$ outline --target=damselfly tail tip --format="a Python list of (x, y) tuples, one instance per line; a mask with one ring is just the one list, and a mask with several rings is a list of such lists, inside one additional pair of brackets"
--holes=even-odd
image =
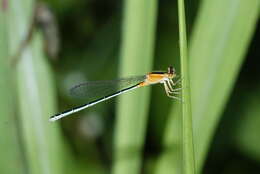
[(61, 119), (55, 115), (56, 116), (51, 116), (49, 119), (50, 122), (53, 122), (59, 119)]

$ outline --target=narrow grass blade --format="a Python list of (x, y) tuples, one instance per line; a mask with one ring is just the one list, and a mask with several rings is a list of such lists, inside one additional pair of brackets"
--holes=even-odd
[(190, 52), (191, 60), (190, 64), (191, 80), (192, 105), (194, 126), (194, 136), (196, 163), (196, 169), (200, 172), (203, 166), (211, 140), (220, 117), (237, 76), (240, 66), (243, 61), (244, 56), (248, 47), (249, 42), (254, 30), (259, 14), (259, 10), (260, 0), (254, 0), (247, 1), (241, 0), (232, 0), (228, 1), (224, 0), (214, 1), (203, 0), (199, 12), (195, 25), (191, 42)]
[(12, 82), (11, 78), (12, 76), (10, 63), (8, 57), (9, 57), (8, 40), (7, 33), (8, 35), (8, 15), (9, 9), (1, 3), (0, 5), (0, 90), (1, 88), (0, 95), (0, 138), (1, 136), (0, 145), (0, 151), (1, 155), (0, 160), (0, 169), (1, 173), (6, 173), (21, 174), (25, 173), (25, 169), (26, 167), (23, 161), (22, 156), (22, 150), (20, 142), (18, 138), (17, 122), (16, 122), (14, 109), (15, 105), (12, 100), (13, 96)]
[[(142, 147), (144, 142), (147, 119), (147, 115), (149, 100), (149, 89), (138, 89), (128, 94), (125, 94), (118, 99), (117, 118), (115, 133), (115, 151), (114, 164), (112, 174), (136, 174), (140, 172), (142, 151)], [(152, 62), (154, 42), (155, 23), (156, 19), (157, 4), (157, 0), (146, 0), (142, 1), (138, 0), (125, 0), (123, 31), (123, 38), (121, 50), (121, 58), (122, 56), (120, 71), (120, 76), (138, 75), (146, 73), (150, 71), (152, 66)]]
[(181, 70), (181, 75), (183, 79), (182, 82), (182, 103), (183, 101), (182, 110), (182, 115), (183, 121), (182, 120), (183, 128), (182, 126), (183, 134), (183, 138), (182, 136), (183, 144), (183, 173), (186, 174), (191, 174), (195, 173), (194, 151), (193, 150), (193, 139), (192, 118), (191, 105), (190, 90), (188, 58), (187, 39), (186, 32), (186, 28), (185, 9), (184, 0), (178, 0), (178, 7), (179, 25), (180, 47)]

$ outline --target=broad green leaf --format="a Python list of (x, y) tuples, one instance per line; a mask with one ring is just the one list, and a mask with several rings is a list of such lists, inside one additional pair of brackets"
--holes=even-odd
[(10, 65), (9, 57), (8, 36), (7, 38), (8, 30), (8, 14), (9, 10), (6, 5), (6, 7), (2, 6), (4, 4), (0, 4), (0, 90), (1, 88), (0, 97), (0, 138), (1, 136), (0, 145), (1, 156), (0, 159), (0, 169), (1, 173), (6, 173), (21, 174), (25, 173), (25, 169), (26, 167), (23, 161), (22, 152), (22, 147), (19, 140), (19, 134), (17, 126), (17, 120), (15, 117), (15, 113), (14, 111), (15, 107), (15, 103), (13, 99), (14, 95), (11, 78), (12, 76), (12, 68)]
[(56, 110), (56, 104), (53, 79), (48, 62), (43, 53), (42, 39), (39, 33), (33, 33), (31, 39), (27, 45), (23, 45), (20, 54), (16, 53), (27, 38), (34, 16), (34, 1), (30, 0), (10, 0), (9, 3), (10, 10), (8, 24), (9, 28), (8, 33), (9, 39), (10, 55), (12, 59), (14, 55), (18, 55), (16, 64), (13, 64), (13, 69), (16, 76), (16, 84), (18, 109), (19, 131), (22, 141), (23, 153), (25, 156), (28, 173), (48, 174), (51, 173), (64, 173), (62, 165), (65, 161), (65, 152), (62, 145), (61, 136), (58, 129), (58, 124), (51, 124), (48, 120), (49, 116), (54, 114)]
[(199, 172), (201, 170), (213, 135), (225, 105), (231, 92), (250, 41), (252, 35), (254, 31), (258, 17), (260, 1), (256, 0), (245, 1), (243, 0), (232, 0), (228, 1), (224, 0), (214, 1), (204, 0), (200, 8), (191, 40), (190, 51), (191, 60), (190, 64), (191, 82), (192, 108), (194, 124), (194, 136), (196, 165)]
[[(189, 45), (190, 65), (191, 95), (192, 106), (195, 158), (196, 169), (200, 174), (204, 163), (212, 137), (226, 103), (230, 94), (249, 44), (254, 31), (259, 14), (260, 1), (256, 0), (245, 1), (241, 0), (232, 0), (228, 1), (224, 0), (215, 1), (205, 0), (201, 2), (192, 33), (191, 41)], [(176, 160), (182, 160), (178, 155), (182, 145), (179, 138), (179, 131), (173, 132), (168, 132), (176, 129), (181, 126), (179, 121), (168, 122), (163, 145), (167, 147), (167, 151), (172, 153), (171, 157), (165, 153), (159, 158), (158, 167), (159, 174), (169, 173), (169, 171), (179, 172), (180, 162), (175, 162), (171, 166), (168, 161), (173, 158)], [(169, 120), (179, 120), (175, 118), (176, 117), (178, 108), (173, 105)]]

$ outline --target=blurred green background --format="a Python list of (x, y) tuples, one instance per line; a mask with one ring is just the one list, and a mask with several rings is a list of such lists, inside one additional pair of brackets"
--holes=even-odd
[[(181, 103), (167, 97), (162, 86), (158, 85), (135, 91), (97, 105), (53, 123), (48, 121), (50, 116), (85, 103), (84, 98), (77, 99), (70, 96), (69, 89), (75, 85), (90, 80), (105, 80), (136, 75), (141, 75), (153, 70), (164, 70), (172, 64), (179, 73), (179, 47), (177, 1), (163, 0), (158, 1), (154, 0), (55, 0), (36, 1), (32, 0), (0, 0), (0, 150), (0, 174), (57, 174), (61, 173), (80, 174), (137, 173), (154, 174), (182, 173)], [(189, 55), (195, 160), (197, 173), (211, 173), (236, 174), (257, 173), (260, 169), (260, 69), (259, 52), (260, 36), (259, 20), (260, 0), (221, 0), (217, 1), (203, 0), (185, 1)]]

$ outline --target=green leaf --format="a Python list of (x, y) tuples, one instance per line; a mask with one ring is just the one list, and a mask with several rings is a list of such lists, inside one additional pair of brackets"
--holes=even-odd
[[(192, 33), (191, 41), (189, 45), (190, 65), (191, 98), (193, 121), (194, 143), (195, 161), (197, 173), (201, 173), (211, 140), (224, 108), (232, 89), (250, 41), (254, 31), (259, 14), (260, 1), (256, 0), (247, 1), (239, 0), (232, 0), (228, 1), (224, 0), (214, 1), (205, 0), (201, 2)], [(165, 137), (163, 143), (164, 147), (167, 147), (159, 159), (156, 170), (158, 174), (167, 174), (171, 171), (178, 173), (180, 170), (180, 160), (182, 160), (179, 153), (181, 146), (179, 131), (175, 131), (180, 127), (180, 120), (175, 118), (178, 114), (179, 106), (173, 105), (170, 115), (170, 120), (167, 124), (165, 132)], [(169, 161), (175, 159), (171, 165)]]
[[(147, 0), (143, 1), (135, 0), (125, 0), (125, 6), (122, 38), (121, 57), (120, 76), (124, 77), (134, 75), (141, 75), (150, 71), (152, 67), (153, 57), (154, 38), (157, 6), (157, 0)], [(140, 172), (142, 151), (142, 147), (144, 142), (146, 129), (149, 100), (149, 90), (147, 89), (139, 89), (119, 97), (117, 111), (117, 116), (115, 134), (115, 159), (112, 173), (117, 174), (127, 173), (136, 174)]]
[(11, 77), (12, 77), (10, 63), (8, 57), (9, 57), (8, 36), (7, 38), (8, 30), (8, 15), (9, 9), (2, 6), (1, 7), (2, 3), (0, 6), (0, 65), (0, 90), (1, 88), (0, 97), (0, 136), (2, 139), (0, 142), (0, 151), (1, 155), (0, 160), (0, 169), (1, 173), (8, 173), (19, 174), (25, 173), (25, 169), (26, 167), (22, 157), (21, 146), (19, 139), (19, 136), (17, 128), (17, 124), (14, 111), (15, 105), (13, 99), (14, 96)]
[(192, 109), (194, 121), (194, 136), (196, 163), (198, 171), (201, 171), (211, 140), (224, 108), (227, 100), (231, 92), (238, 73), (249, 44), (249, 42), (254, 31), (259, 12), (260, 1), (256, 0), (245, 1), (241, 0), (232, 0), (228, 1), (224, 0), (214, 1), (208, 1), (206, 0), (202, 2), (193, 33), (191, 41), (190, 52), (191, 60), (190, 65), (191, 79)]
[(182, 103), (183, 101), (182, 110), (182, 124), (183, 135), (182, 139), (183, 145), (183, 170), (182, 170), (184, 174), (191, 174), (195, 173), (195, 168), (193, 140), (192, 118), (191, 106), (190, 87), (189, 71), (188, 60), (187, 38), (186, 33), (186, 28), (185, 9), (184, 0), (178, 0), (178, 6), (179, 26), (180, 48), (181, 69), (182, 85)]
[[(28, 45), (23, 45), (24, 50), (21, 50), (21, 55), (18, 55), (16, 64), (12, 66), (16, 79), (16, 89), (17, 99), (16, 99), (19, 109), (17, 114), (19, 117), (19, 131), (22, 141), (23, 153), (25, 156), (28, 173), (36, 173), (40, 174), (53, 173), (64, 173), (62, 164), (66, 154), (63, 146), (57, 124), (51, 124), (48, 120), (49, 116), (56, 113), (56, 104), (53, 79), (48, 62), (43, 52), (42, 38), (39, 33), (34, 33)], [(9, 28), (8, 32), (9, 38), (10, 56), (12, 57), (17, 54), (17, 52), (27, 37), (34, 17), (34, 1), (28, 0), (13, 0), (8, 4), (10, 8), (9, 18), (8, 22)]]

